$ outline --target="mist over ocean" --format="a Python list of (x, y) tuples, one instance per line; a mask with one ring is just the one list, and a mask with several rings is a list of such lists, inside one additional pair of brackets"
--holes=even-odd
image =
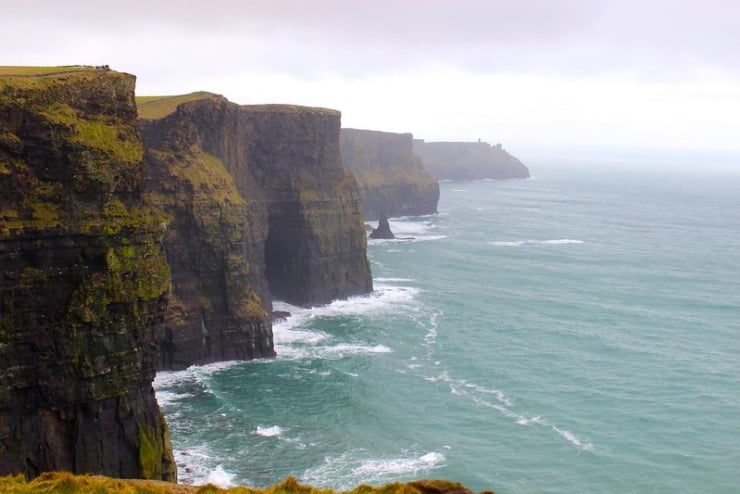
[(311, 484), (339, 488), (421, 478), (444, 478), (461, 482), (474, 490), (493, 489), (498, 493), (737, 493), (740, 483), (740, 174), (705, 173), (701, 162), (692, 171), (644, 168), (568, 167), (535, 169), (533, 180), (442, 182), (439, 214), (391, 221), (395, 234), (412, 240), (370, 241), (369, 252), (376, 288), (373, 294), (312, 309), (276, 304), (294, 315), (274, 327), (277, 360), (226, 363), (157, 374), (157, 398), (168, 421), (182, 482), (269, 485), (291, 475)]

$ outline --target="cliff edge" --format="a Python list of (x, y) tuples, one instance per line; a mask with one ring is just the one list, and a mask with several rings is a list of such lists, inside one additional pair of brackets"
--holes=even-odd
[(148, 195), (173, 218), (165, 238), (167, 255), (173, 272), (173, 302), (168, 311), (166, 336), (162, 351), (162, 368), (178, 368), (192, 363), (274, 356), (270, 318), (273, 297), (298, 305), (316, 305), (373, 291), (357, 185), (353, 177), (342, 168), (339, 158), (339, 111), (284, 105), (240, 106), (210, 92), (178, 96), (139, 98), (140, 124), (146, 151)]
[(500, 144), (493, 146), (486, 142), (427, 142), (418, 139), (413, 142), (414, 152), (422, 159), (427, 169), (440, 180), (446, 179), (455, 180), (530, 178), (529, 170), (521, 161), (504, 150)]
[(175, 481), (176, 473), (167, 429), (152, 388), (171, 276), (162, 248), (165, 217), (142, 201), (143, 148), (137, 126), (133, 76), (106, 70), (76, 67), (53, 69), (0, 71), (0, 321), (0, 474), (22, 472), (32, 478), (45, 471), (62, 470)]
[(353, 173), (358, 183), (362, 200), (362, 209), (365, 220), (377, 220), (383, 216), (393, 217), (419, 215), (436, 213), (440, 194), (438, 180), (425, 169), (421, 159), (414, 154), (411, 134), (403, 134), (346, 128), (341, 130), (340, 147), (344, 166)]

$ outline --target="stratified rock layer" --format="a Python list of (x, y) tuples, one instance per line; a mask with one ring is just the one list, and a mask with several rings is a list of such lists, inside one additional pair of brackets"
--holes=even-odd
[(366, 242), (356, 181), (339, 163), (339, 111), (282, 105), (240, 106), (214, 94), (198, 93), (142, 103), (139, 109), (150, 179), (146, 190), (174, 218), (166, 237), (168, 258), (172, 268), (175, 303), (170, 306), (167, 319), (170, 338), (163, 346), (163, 368), (174, 360), (174, 366), (230, 358), (254, 358), (274, 355), (269, 317), (272, 296), (299, 305), (315, 305), (372, 291), (372, 281), (366, 254)]
[(356, 177), (361, 193), (363, 214), (366, 220), (378, 220), (381, 216), (394, 217), (436, 213), (439, 196), (439, 185), (437, 179), (425, 169), (421, 159), (414, 154), (411, 134), (405, 134), (353, 129), (342, 129), (340, 142), (343, 163)]
[(47, 76), (0, 76), (0, 474), (24, 472), (29, 478), (50, 470), (99, 473), (114, 476), (175, 480), (176, 473), (168, 433), (152, 389), (171, 277), (161, 245), (164, 216), (141, 203), (142, 162), (143, 150), (136, 121), (133, 76), (108, 71), (84, 70)]
[(165, 241), (168, 262), (172, 268), (173, 294), (167, 312), (165, 336), (161, 350), (161, 369), (177, 369), (193, 364), (274, 356), (270, 318), (271, 305), (264, 277), (264, 243), (267, 233), (267, 217), (262, 196), (250, 181), (253, 192), (246, 201), (241, 195), (234, 180), (218, 157), (205, 151), (204, 143), (229, 142), (228, 127), (224, 121), (208, 122), (207, 118), (238, 119), (236, 106), (217, 96), (204, 94), (189, 103), (179, 104), (172, 113), (162, 118), (142, 119), (140, 123), (145, 141), (146, 183), (147, 196), (170, 216)]
[(504, 150), (500, 144), (493, 146), (485, 142), (426, 142), (422, 140), (413, 140), (414, 151), (423, 161), (426, 168), (440, 180), (446, 179), (455, 180), (528, 178), (530, 174), (527, 168), (521, 161)]

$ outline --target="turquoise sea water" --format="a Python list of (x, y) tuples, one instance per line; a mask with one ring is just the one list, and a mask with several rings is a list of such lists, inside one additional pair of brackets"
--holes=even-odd
[(458, 480), (475, 490), (492, 489), (499, 493), (740, 493), (740, 175), (565, 167), (537, 169), (531, 181), (442, 182), (439, 215), (392, 220), (395, 233), (415, 240), (370, 241), (369, 252), (377, 292), (312, 310), (277, 304), (294, 315), (274, 328), (278, 358), (270, 361), (219, 364), (157, 375), (157, 396), (170, 425), (181, 481), (270, 485), (289, 475), (313, 484), (342, 488), (426, 477)]

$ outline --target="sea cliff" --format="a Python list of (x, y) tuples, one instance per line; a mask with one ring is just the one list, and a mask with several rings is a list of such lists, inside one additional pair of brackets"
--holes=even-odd
[(493, 146), (486, 142), (427, 142), (418, 139), (413, 142), (414, 152), (422, 159), (427, 169), (439, 180), (447, 179), (454, 180), (493, 179), (503, 179), (526, 178), (530, 176), (528, 168), (521, 161), (504, 150), (500, 144)]
[(366, 220), (376, 220), (383, 216), (392, 217), (431, 214), (436, 213), (439, 196), (439, 185), (437, 179), (425, 169), (421, 159), (413, 153), (412, 135), (367, 130), (349, 129), (341, 129), (341, 151), (343, 163), (355, 176), (359, 185), (362, 201), (362, 211)]
[(165, 217), (143, 201), (143, 149), (136, 120), (133, 76), (106, 70), (71, 68), (55, 72), (17, 71), (11, 76), (0, 69), (0, 380), (0, 474), (24, 472), (29, 478), (50, 470), (99, 473), (113, 476), (175, 480), (176, 473), (167, 429), (152, 388), (169, 291), (170, 271), (162, 249)]
[(340, 113), (333, 110), (283, 105), (241, 106), (207, 92), (181, 96), (140, 99), (140, 123), (145, 145), (148, 174), (147, 191), (154, 201), (175, 219), (164, 240), (173, 275), (173, 301), (168, 310), (162, 368), (229, 359), (274, 356), (269, 316), (273, 297), (299, 305), (315, 305), (373, 291), (356, 181), (341, 165), (339, 158)]

